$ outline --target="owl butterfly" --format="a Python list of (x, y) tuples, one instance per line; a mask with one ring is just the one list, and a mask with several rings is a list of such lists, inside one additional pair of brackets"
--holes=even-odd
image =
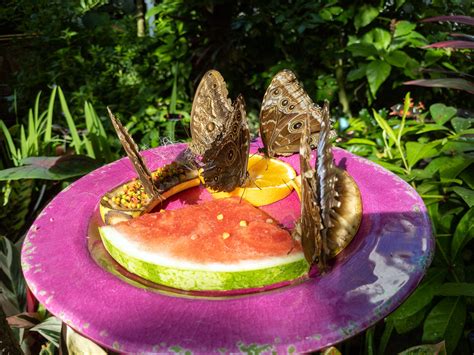
[(322, 112), (320, 107), (315, 105), (303, 88), (292, 71), (288, 70), (283, 70), (275, 75), (266, 91), (264, 96), (260, 113), (260, 134), (263, 144), (263, 148), (261, 148), (266, 157), (273, 157), (276, 155), (291, 155), (299, 151), (301, 138), (304, 128), (306, 116), (309, 114), (310, 140), (309, 144), (312, 149), (316, 148), (320, 129)]
[(107, 106), (108, 113), (119, 139), (135, 169), (142, 184), (147, 194), (152, 202), (150, 204), (150, 209), (159, 202), (163, 200), (158, 188), (154, 183), (151, 173), (146, 166), (142, 157), (139, 152), (138, 147), (124, 126), (121, 123), (117, 117), (115, 117), (111, 110)]
[(244, 184), (247, 177), (247, 167), (250, 142), (249, 128), (246, 117), (245, 102), (240, 94), (233, 103), (227, 98), (228, 93), (225, 82), (220, 74), (215, 69), (206, 73), (202, 79), (195, 94), (191, 115), (191, 126), (192, 142), (189, 148), (197, 155), (202, 155), (203, 170), (201, 174), (204, 179), (205, 185), (216, 191), (231, 191)]
[(325, 271), (330, 250), (328, 246), (329, 230), (333, 225), (330, 217), (335, 213), (333, 209), (339, 206), (335, 185), (337, 180), (330, 139), (331, 135), (331, 126), (327, 101), (322, 110), (321, 130), (317, 150), (317, 163), (315, 167), (311, 167), (310, 159), (311, 155), (310, 117), (305, 117), (304, 129), (301, 137), (300, 156), (301, 178), (301, 216), (296, 225), (293, 235), (301, 240), (305, 257), (309, 264), (316, 263), (320, 272)]

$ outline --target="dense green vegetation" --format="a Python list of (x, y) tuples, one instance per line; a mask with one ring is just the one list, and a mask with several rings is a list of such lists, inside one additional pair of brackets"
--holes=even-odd
[[(77, 177), (123, 155), (106, 115), (106, 104), (118, 113), (142, 148), (159, 146), (165, 139), (187, 140), (190, 108), (196, 84), (207, 69), (215, 68), (221, 71), (229, 85), (231, 96), (243, 93), (247, 102), (253, 133), (257, 132), (260, 103), (271, 77), (282, 68), (289, 68), (295, 71), (314, 101), (330, 100), (338, 134), (337, 145), (377, 162), (400, 176), (416, 188), (428, 207), (433, 224), (437, 248), (435, 258), (424, 281), (410, 298), (395, 312), (364, 334), (337, 346), (344, 353), (358, 352), (372, 354), (394, 353), (419, 344), (444, 343), (448, 354), (471, 354), (474, 328), (474, 227), (474, 180), (472, 170), (474, 158), (473, 95), (472, 18), (445, 18), (441, 21), (423, 22), (419, 20), (435, 16), (457, 15), (472, 16), (472, 2), (460, 0), (396, 0), (365, 3), (361, 1), (204, 1), (165, 0), (157, 3), (142, 16), (132, 0), (6, 0), (0, 11), (0, 76), (2, 80), (0, 110), (0, 255), (0, 302), (9, 316), (26, 310), (25, 286), (19, 268), (17, 246), (36, 215), (54, 195)], [(58, 344), (58, 334), (50, 331), (61, 326), (41, 305), (36, 315), (23, 322), (16, 318), (14, 324), (29, 331), (22, 346), (38, 347), (46, 339), (51, 352)], [(403, 83), (420, 79), (434, 79), (413, 85)], [(430, 354), (442, 348), (442, 344), (425, 350)], [(147, 24), (145, 31), (138, 25), (143, 18)], [(442, 41), (451, 41), (443, 46), (429, 46)], [(42, 340), (31, 335), (38, 332), (43, 336)]]

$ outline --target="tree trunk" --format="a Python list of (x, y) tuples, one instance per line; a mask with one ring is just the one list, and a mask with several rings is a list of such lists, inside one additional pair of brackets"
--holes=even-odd
[(22, 355), (23, 353), (6, 319), (6, 316), (1, 305), (0, 306), (0, 354), (13, 355)]
[(140, 37), (145, 37), (145, 10), (146, 8), (144, 0), (136, 0), (136, 5), (137, 13), (136, 18), (137, 16), (137, 36)]

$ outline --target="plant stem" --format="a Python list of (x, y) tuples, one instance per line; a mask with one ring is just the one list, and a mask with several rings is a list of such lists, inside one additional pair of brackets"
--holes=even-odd
[(137, 0), (136, 3), (137, 13), (136, 18), (137, 16), (137, 36), (140, 37), (145, 37), (145, 5), (144, 0)]
[(350, 110), (349, 100), (348, 100), (345, 88), (343, 69), (343, 62), (340, 58), (337, 62), (336, 71), (336, 79), (338, 84), (339, 92), (338, 90), (339, 101), (342, 106), (344, 114), (345, 114), (349, 117), (352, 117), (352, 114)]

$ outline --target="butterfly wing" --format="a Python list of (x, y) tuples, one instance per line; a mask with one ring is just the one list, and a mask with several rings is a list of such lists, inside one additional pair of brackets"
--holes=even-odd
[(315, 149), (318, 139), (318, 133), (320, 129), (321, 110), (311, 99), (302, 87), (293, 72), (289, 70), (283, 70), (276, 74), (272, 80), (264, 96), (260, 113), (260, 134), (263, 142), (265, 155), (271, 157), (278, 155), (290, 155), (299, 151), (301, 135), (304, 129), (304, 121), (307, 114), (310, 113), (310, 133), (311, 139), (310, 146)]
[(216, 191), (224, 191), (229, 192), (233, 190), (237, 187), (243, 185), (247, 177), (247, 167), (250, 143), (250, 135), (246, 115), (244, 98), (240, 96), (234, 101), (232, 113), (225, 125), (221, 134), (204, 153), (202, 159), (204, 166), (201, 174), (207, 186)]
[(142, 184), (146, 192), (152, 201), (162, 199), (159, 190), (153, 181), (151, 173), (145, 164), (142, 156), (140, 155), (138, 147), (126, 129), (121, 123), (119, 119), (118, 119), (107, 106), (108, 113), (119, 139), (135, 169)]
[(316, 173), (314, 169), (311, 165), (311, 151), (310, 140), (311, 142), (310, 120), (308, 115), (306, 115), (301, 138), (300, 151), (301, 185), (301, 216), (296, 225), (293, 234), (295, 238), (300, 239), (305, 257), (309, 264), (316, 262), (321, 268), (322, 257), (321, 259), (322, 243), (320, 230), (321, 226), (320, 209), (318, 202), (318, 189)]
[(336, 191), (337, 173), (332, 152), (331, 135), (331, 126), (328, 101), (326, 101), (322, 110), (323, 114), (322, 116), (320, 138), (318, 145), (318, 155), (317, 166), (319, 197), (321, 208), (321, 219), (323, 227), (322, 232), (323, 249), (325, 255), (330, 255), (330, 249), (328, 245), (329, 231), (333, 226), (332, 217), (335, 216), (335, 208), (339, 207), (338, 194)]
[(196, 155), (202, 155), (218, 137), (222, 131), (226, 121), (232, 112), (232, 104), (228, 96), (228, 91), (224, 80), (220, 73), (215, 70), (210, 70), (204, 75), (199, 84), (194, 97), (191, 113), (191, 131), (192, 141), (190, 148)]

